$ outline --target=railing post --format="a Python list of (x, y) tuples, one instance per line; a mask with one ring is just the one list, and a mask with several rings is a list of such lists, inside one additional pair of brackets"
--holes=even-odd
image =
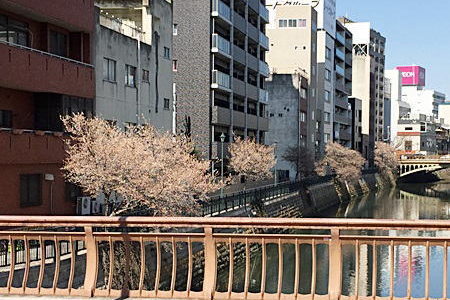
[(212, 299), (215, 291), (216, 283), (217, 267), (216, 254), (217, 256), (216, 249), (216, 245), (213, 236), (213, 231), (211, 227), (205, 227), (204, 230), (205, 235), (204, 244), (205, 268), (204, 275), (203, 290), (205, 299)]
[(93, 234), (93, 230), (91, 226), (86, 226), (88, 227), (84, 227), (85, 235), (86, 260), (86, 271), (84, 285), (85, 292), (85, 296), (89, 297), (93, 297), (96, 284), (97, 275), (98, 267), (98, 259), (97, 246)]
[(331, 228), (331, 241), (329, 247), (329, 264), (330, 268), (329, 273), (329, 290), (330, 300), (338, 300), (341, 295), (342, 273), (342, 259), (340, 235), (340, 229), (336, 228)]

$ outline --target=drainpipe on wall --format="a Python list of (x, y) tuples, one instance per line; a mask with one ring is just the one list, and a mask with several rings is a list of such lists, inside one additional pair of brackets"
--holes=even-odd
[(177, 96), (176, 87), (176, 83), (173, 83), (173, 107), (172, 124), (172, 132), (175, 137), (176, 133), (176, 128), (177, 122), (176, 124), (177, 112)]
[(137, 45), (137, 62), (136, 79), (137, 83), (136, 84), (137, 91), (136, 92), (136, 124), (139, 125), (140, 123), (140, 95), (141, 93), (140, 89), (141, 85), (141, 75), (140, 77), (141, 71), (141, 60), (140, 56), (141, 50), (141, 32), (138, 32)]

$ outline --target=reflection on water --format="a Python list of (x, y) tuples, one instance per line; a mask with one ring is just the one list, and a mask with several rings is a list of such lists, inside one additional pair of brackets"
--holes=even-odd
[[(448, 220), (450, 213), (450, 181), (431, 184), (405, 184), (392, 189), (369, 194), (346, 205), (341, 206), (337, 211), (329, 212), (329, 216), (348, 218), (367, 218), (412, 220), (427, 219), (439, 219)], [(394, 296), (401, 297), (407, 297), (409, 266), (409, 260), (411, 260), (411, 273), (412, 287), (411, 292), (413, 297), (425, 297), (425, 284), (428, 264), (429, 271), (430, 297), (443, 297), (444, 251), (449, 251), (440, 246), (429, 246), (429, 262), (426, 261), (426, 246), (412, 246), (411, 258), (406, 245), (394, 246), (392, 253), (388, 245), (379, 245), (376, 250), (377, 262), (377, 284), (376, 289), (377, 295), (386, 297), (390, 296), (391, 277), (390, 275), (391, 263), (393, 259), (394, 269), (393, 284)], [(373, 258), (374, 254), (372, 245), (360, 245), (359, 256), (360, 274), (365, 274), (358, 279), (359, 295), (366, 296), (372, 295), (372, 286)], [(344, 272), (343, 281), (344, 295), (355, 295), (355, 283), (355, 260), (356, 256), (354, 246), (344, 250)], [(448, 237), (450, 232), (422, 232), (418, 231), (398, 232), (388, 232), (389, 235), (413, 236)], [(380, 234), (374, 231), (375, 235)], [(450, 287), (447, 292), (450, 293)]]
[[(372, 296), (373, 292), (382, 297), (389, 297), (393, 286), (393, 297), (407, 297), (409, 269), (411, 267), (412, 296), (418, 298), (425, 296), (425, 282), (428, 267), (430, 297), (436, 298), (443, 297), (444, 251), (449, 251), (441, 246), (430, 246), (428, 251), (425, 246), (415, 245), (409, 250), (406, 245), (377, 245), (374, 250), (373, 245), (343, 245), (343, 271), (342, 286), (344, 295)], [(411, 184), (370, 194), (326, 213), (321, 217), (398, 219), (416, 220), (421, 219), (448, 219), (450, 212), (450, 181), (437, 184), (423, 185)], [(279, 286), (284, 294), (293, 294), (295, 285), (295, 268), (301, 270), (297, 285), (299, 294), (309, 294), (314, 291), (318, 294), (328, 294), (328, 246), (324, 244), (316, 246), (315, 254), (310, 244), (299, 245), (298, 260), (295, 258), (295, 244), (286, 244), (279, 248), (277, 244), (267, 244), (266, 248), (265, 293), (277, 293)], [(249, 292), (257, 293), (261, 292), (261, 279), (264, 273), (262, 267), (262, 244), (253, 244), (250, 251), (249, 268)], [(243, 292), (245, 283), (245, 251), (240, 260), (232, 262), (234, 267), (232, 291)], [(436, 237), (449, 236), (449, 232), (391, 231), (374, 231), (367, 233), (374, 235), (425, 236)], [(228, 264), (218, 276), (218, 291), (228, 291), (229, 260)], [(234, 244), (234, 253), (242, 252), (243, 244)], [(282, 265), (283, 281), (279, 282), (278, 264)], [(391, 281), (391, 264), (393, 264), (394, 270)], [(374, 273), (377, 279), (373, 288), (373, 277)], [(450, 295), (450, 283), (446, 294)], [(315, 272), (315, 283), (311, 278)], [(429, 250), (429, 262), (426, 258)], [(311, 262), (316, 261), (315, 268)], [(280, 259), (280, 248), (283, 255)], [(377, 262), (374, 269), (373, 261)], [(450, 274), (450, 268), (446, 271)]]

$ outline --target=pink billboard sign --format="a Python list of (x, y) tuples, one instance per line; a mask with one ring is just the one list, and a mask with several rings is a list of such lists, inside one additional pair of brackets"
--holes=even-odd
[(400, 66), (402, 67), (397, 67), (401, 74), (402, 80), (402, 85), (407, 86), (425, 86), (425, 69), (419, 66)]

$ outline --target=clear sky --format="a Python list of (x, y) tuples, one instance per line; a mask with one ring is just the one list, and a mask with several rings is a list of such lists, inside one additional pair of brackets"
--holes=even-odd
[(346, 16), (354, 21), (370, 21), (374, 29), (378, 31), (387, 38), (386, 47), (386, 68), (390, 69), (402, 65), (420, 65), (426, 69), (426, 86), (445, 93), (450, 100), (450, 0), (337, 0), (337, 16)]

